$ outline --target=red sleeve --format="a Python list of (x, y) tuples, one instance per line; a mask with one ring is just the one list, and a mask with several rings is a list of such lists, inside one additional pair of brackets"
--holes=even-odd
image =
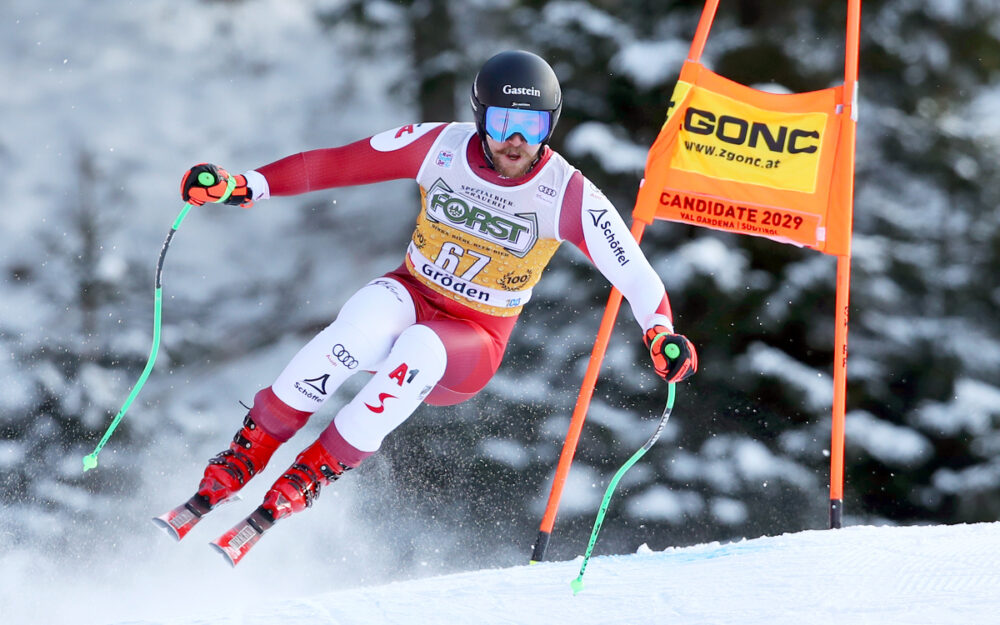
[[(312, 150), (289, 156), (258, 168), (258, 172), (266, 178), (271, 196), (287, 196), (328, 188), (366, 184), (399, 179), (415, 178), (431, 146), (446, 125), (441, 124), (405, 146), (387, 151), (379, 151), (372, 146), (371, 137), (340, 147)], [(396, 131), (396, 138), (413, 131), (413, 126), (404, 126)]]
[(561, 238), (574, 244), (590, 259), (583, 233), (581, 220), (583, 185), (584, 178), (580, 171), (575, 171), (572, 175), (566, 189), (560, 211), (559, 234)]

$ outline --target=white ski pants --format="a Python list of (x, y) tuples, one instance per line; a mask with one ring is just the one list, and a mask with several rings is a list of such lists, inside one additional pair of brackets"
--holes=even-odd
[(365, 285), (344, 304), (336, 320), (317, 335), (296, 354), (271, 387), (275, 396), (290, 407), (306, 413), (316, 412), (350, 376), (359, 371), (372, 371), (374, 375), (358, 394), (338, 412), (323, 438), (341, 439), (365, 455), (378, 450), (385, 436), (409, 417), (444, 375), (448, 357), (444, 343), (430, 327), (417, 324), (414, 304), (407, 290), (397, 281), (387, 277), (381, 277)]

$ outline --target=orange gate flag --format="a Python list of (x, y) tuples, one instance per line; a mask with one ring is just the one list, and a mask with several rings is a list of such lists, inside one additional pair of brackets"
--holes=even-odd
[(706, 0), (690, 51), (668, 105), (667, 118), (649, 152), (633, 215), (637, 231), (659, 219), (768, 238), (837, 256), (831, 444), (830, 527), (841, 527), (843, 496), (847, 344), (855, 156), (861, 0), (847, 0), (847, 12), (844, 83), (827, 89), (804, 93), (768, 93), (734, 82), (706, 69), (699, 61), (720, 0)]
[(690, 60), (684, 64), (670, 102), (666, 120), (647, 157), (644, 182), (639, 191), (633, 217), (648, 224), (660, 219), (769, 238), (835, 255), (849, 255), (852, 222), (850, 194), (853, 189), (854, 156), (852, 140), (855, 122), (850, 116), (855, 106), (845, 106), (844, 85), (807, 93), (777, 94), (760, 91), (727, 79)]

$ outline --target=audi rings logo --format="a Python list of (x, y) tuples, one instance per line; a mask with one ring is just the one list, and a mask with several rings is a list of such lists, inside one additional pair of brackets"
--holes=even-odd
[(357, 360), (352, 355), (342, 344), (338, 343), (333, 346), (331, 353), (333, 357), (347, 368), (352, 370), (357, 368), (359, 364)]

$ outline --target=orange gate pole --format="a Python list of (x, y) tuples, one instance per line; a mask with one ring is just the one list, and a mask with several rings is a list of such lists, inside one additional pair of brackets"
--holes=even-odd
[(706, 41), (717, 11), (719, 0), (706, 0), (688, 55), (688, 60), (692, 62), (699, 62), (701, 56), (703, 52)]
[(847, 343), (849, 303), (850, 255), (837, 256), (837, 275), (834, 370), (833, 382), (834, 386), (831, 438), (830, 503), (830, 528), (834, 529), (842, 527), (844, 467)]
[[(830, 508), (830, 528), (842, 527), (843, 504), (844, 458), (846, 427), (846, 374), (851, 254), (849, 238), (847, 253), (838, 256), (837, 265), (836, 309), (834, 359), (834, 387), (831, 438)], [(856, 122), (858, 114), (856, 109), (857, 101), (861, 6), (861, 0), (850, 0), (848, 7), (845, 55), (845, 73), (844, 102), (852, 120)], [(850, 175), (844, 180), (845, 190), (843, 197), (847, 205), (844, 209), (853, 212), (853, 181), (856, 132), (852, 123), (844, 138), (846, 142), (845, 151), (851, 160)]]

